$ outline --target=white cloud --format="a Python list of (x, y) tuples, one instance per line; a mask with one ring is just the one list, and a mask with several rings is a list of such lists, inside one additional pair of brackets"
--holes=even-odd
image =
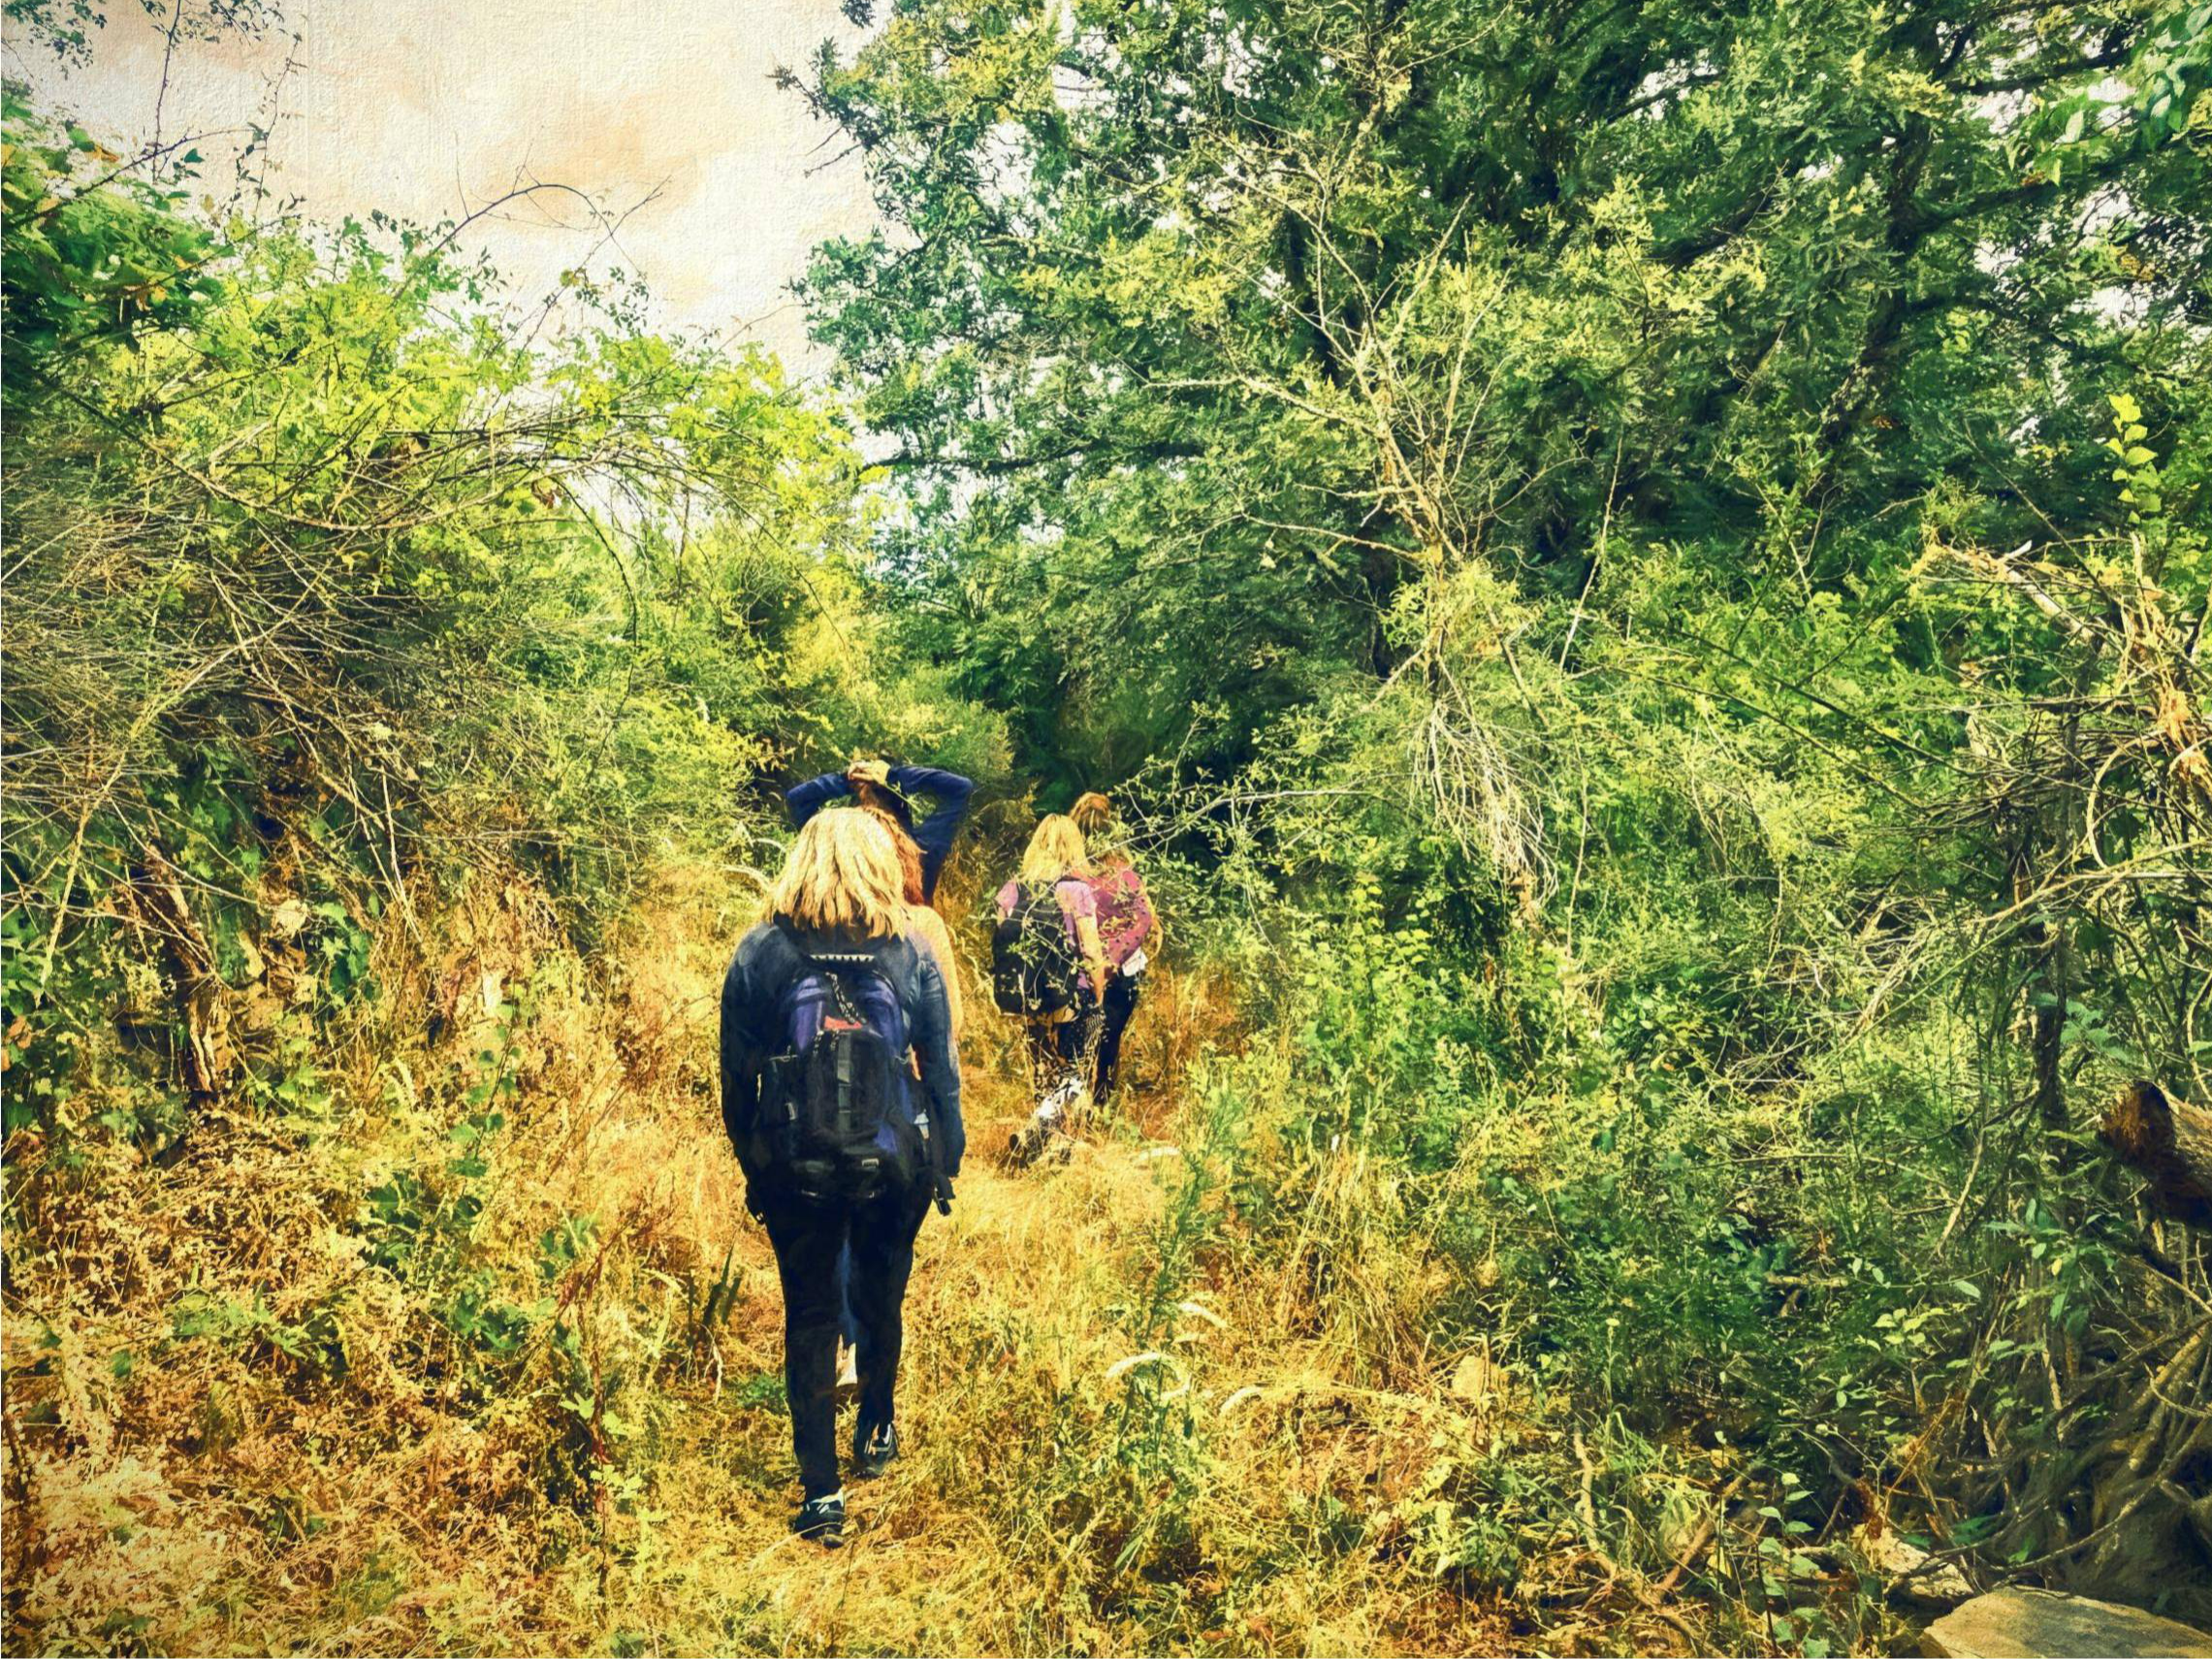
[[(578, 187), (618, 212), (659, 191), (625, 224), (613, 261), (643, 272), (665, 324), (734, 332), (779, 350), (794, 369), (820, 367), (787, 289), (816, 240), (863, 231), (875, 220), (856, 155), (769, 78), (780, 64), (802, 69), (824, 37), (850, 48), (858, 36), (832, 0), (631, 0), (626, 5), (550, 0), (290, 0), (284, 26), (262, 39), (179, 45), (163, 95), (163, 37), (134, 4), (112, 6), (89, 65), (66, 74), (49, 58), (18, 44), (9, 54), (11, 73), (27, 75), (48, 99), (134, 148), (152, 133), (158, 104), (163, 136), (224, 131), (240, 137), (204, 144), (213, 177), (228, 178), (228, 158), (281, 82), (269, 185), (324, 221), (381, 210), (425, 223), (456, 216), (496, 197), (525, 175)], [(479, 241), (526, 294), (545, 290), (597, 239), (581, 209), (545, 198), (484, 222)]]

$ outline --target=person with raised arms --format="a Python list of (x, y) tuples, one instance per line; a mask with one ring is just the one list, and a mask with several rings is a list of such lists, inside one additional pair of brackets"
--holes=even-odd
[[(892, 765), (881, 759), (856, 759), (845, 772), (824, 774), (790, 787), (785, 797), (794, 826), (803, 828), (822, 808), (840, 797), (850, 796), (856, 805), (877, 808), (887, 814), (913, 841), (920, 855), (923, 904), (933, 904), (940, 876), (971, 803), (975, 785), (969, 778), (948, 771), (914, 765)], [(936, 804), (931, 814), (917, 821), (914, 802), (916, 796), (929, 796)]]

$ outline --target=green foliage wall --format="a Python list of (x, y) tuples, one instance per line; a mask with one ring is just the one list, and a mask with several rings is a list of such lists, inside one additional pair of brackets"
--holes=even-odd
[[(863, 469), (842, 419), (793, 394), (771, 360), (642, 332), (631, 291), (583, 282), (533, 304), (454, 252), (462, 230), (373, 221), (326, 233), (194, 201), (194, 157), (126, 161), (9, 92), (5, 173), (9, 567), (6, 652), (9, 1122), (54, 1125), (81, 1059), (112, 1047), (112, 1010), (132, 1007), (179, 1101), (240, 1066), (275, 1085), (319, 1020), (375, 993), (365, 947), (389, 906), (412, 912), (474, 868), (522, 866), (548, 880), (586, 938), (661, 860), (773, 866), (778, 781), (866, 744), (951, 757), (986, 779), (1004, 774), (1000, 727), (917, 666), (910, 677), (869, 598)], [(203, 1053), (195, 985), (241, 990), (265, 953), (299, 942), (315, 962), (320, 988), (279, 1031), (236, 1035), (251, 1055)]]
[[(1355, 1135), (1407, 1178), (1394, 1214), (1456, 1264), (1445, 1327), (1515, 1333), (1543, 1369), (1648, 1426), (1757, 1437), (1799, 1482), (1896, 1479), (1931, 1402), (1952, 1391), (2004, 1425), (1942, 1442), (1975, 1470), (1946, 1499), (1991, 1559), (2111, 1574), (2113, 1549), (2048, 1509), (2057, 1486), (2024, 1472), (2066, 1429), (2030, 1402), (2045, 1343), (2082, 1399), (2129, 1397), (2141, 1376), (2129, 1332), (2144, 1320), (2185, 1354), (2186, 1295), (2142, 1263), (2132, 1179), (2092, 1157), (2088, 1127), (2122, 1078), (2153, 1074), (2201, 1098), (2211, 793), (2196, 648), (2212, 581), (2206, 547), (2212, 11), (2152, 0), (2063, 9), (1930, 3), (1486, 6), (946, 3), (898, 0), (863, 47), (822, 52), (800, 83), (862, 150), (886, 228), (820, 249), (806, 284), (868, 425), (891, 434), (904, 515), (880, 540), (910, 579), (908, 635), (982, 698), (1021, 711), (1016, 753), (1025, 770), (1121, 781), (1158, 845), (1202, 849), (1219, 947), (1238, 961), (1308, 964), (1259, 1008), (1265, 1030), (1296, 1037), (1254, 1063), (1250, 1111), (1279, 1132), (1254, 1166), (1257, 1214), (1293, 1205)], [(2172, 1511), (2145, 1525), (2140, 1562), (2200, 1559)], [(2153, 1228), (2148, 1250), (2194, 1285), (2195, 1245)]]

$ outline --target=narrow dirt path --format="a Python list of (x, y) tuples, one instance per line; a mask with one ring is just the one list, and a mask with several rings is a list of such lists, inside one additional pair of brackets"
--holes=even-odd
[[(629, 1633), (671, 1647), (704, 1643), (746, 1650), (973, 1650), (979, 1643), (1010, 1650), (1067, 1646), (1064, 1621), (1034, 1583), (1026, 1597), (1009, 1582), (1009, 1547), (1036, 1541), (1050, 1517), (1022, 1512), (1058, 1453), (1056, 1410), (1118, 1360), (1116, 1305), (1127, 1292), (1123, 1270), (1159, 1214), (1163, 1156), (1109, 1131), (1079, 1142), (1067, 1164), (1017, 1171), (1000, 1164), (1008, 1132), (1027, 1111), (1026, 1086), (985, 1049), (972, 1060), (966, 1085), (971, 1149), (950, 1218), (930, 1214), (917, 1242), (900, 1388), (903, 1457), (882, 1481), (850, 1484), (848, 1545), (835, 1552), (794, 1539), (786, 1528), (796, 1490), (781, 1388), (782, 1306), (771, 1252), (755, 1225), (738, 1231), (739, 1304), (720, 1343), (723, 1371), (670, 1399), (657, 1489), (607, 1609), (618, 1647)], [(840, 1442), (850, 1443), (850, 1406), (840, 1410)]]
[[(1428, 1483), (1489, 1454), (1500, 1430), (1435, 1387), (1395, 1393), (1368, 1369), (1345, 1331), (1297, 1313), (1303, 1273), (1244, 1253), (1218, 1195), (1197, 1225), (1230, 1228), (1213, 1251), (1175, 1248), (1188, 1160), (1172, 1137), (1195, 1133), (1180, 1094), (1198, 1053), (1224, 1035), (1218, 994), (1166, 977), (1139, 1018), (1136, 1090), (1119, 1123), (1089, 1128), (1067, 1164), (1010, 1170), (1003, 1149), (1030, 1105), (1022, 1054), (981, 1000), (963, 1046), (970, 1151), (951, 1217), (929, 1216), (918, 1239), (899, 1392), (903, 1456), (882, 1481), (849, 1484), (848, 1545), (826, 1552), (787, 1532), (796, 1488), (782, 1387), (782, 1300), (765, 1234), (741, 1215), (719, 1120), (693, 1087), (661, 1096), (639, 1181), (684, 1189), (709, 1274), (731, 1246), (741, 1277), (733, 1314), (716, 1335), (720, 1360), (662, 1384), (635, 1466), (650, 1472), (615, 1525), (601, 1572), (568, 1574), (582, 1604), (542, 1616), (596, 1624), (610, 1652), (1511, 1652), (1525, 1647), (1493, 1593), (1469, 1597), (1408, 1539), (1398, 1511)], [(720, 965), (705, 948), (666, 962), (668, 1003), (706, 1022)]]

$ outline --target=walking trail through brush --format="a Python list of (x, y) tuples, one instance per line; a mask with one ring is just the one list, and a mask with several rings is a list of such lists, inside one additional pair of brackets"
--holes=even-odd
[[(1035, 1372), (1063, 1397), (1132, 1352), (1113, 1330), (1121, 1260), (1147, 1239), (1162, 1208), (1158, 1167), (1178, 1154), (1093, 1133), (1064, 1164), (1013, 1171), (1000, 1164), (1008, 1131), (1027, 1113), (1026, 1080), (1004, 1071), (1013, 1048), (985, 1062), (976, 1043), (964, 1086), (971, 1148), (949, 1219), (933, 1211), (921, 1230), (906, 1309), (906, 1345), (898, 1393), (904, 1453), (881, 1481), (850, 1482), (847, 1546), (830, 1552), (788, 1532), (796, 1489), (781, 1388), (782, 1305), (772, 1254), (758, 1227), (743, 1226), (735, 1243), (740, 1281), (737, 1314), (720, 1338), (721, 1377), (679, 1400), (660, 1481), (658, 1535), (639, 1554), (657, 1556), (659, 1592), (681, 1588), (746, 1623), (785, 1631), (792, 1648), (938, 1650), (979, 1643), (1013, 1649), (1045, 1643), (1059, 1610), (1021, 1606), (1047, 1593), (1045, 1581), (1011, 1582), (1000, 1532), (1045, 1518), (999, 1513), (998, 1502), (1035, 1502), (1023, 1481), (1054, 1456), (1054, 1413), (984, 1419), (989, 1393), (1018, 1369)], [(850, 1449), (852, 1407), (840, 1407), (840, 1447)], [(704, 1155), (727, 1156), (717, 1133)]]
[[(709, 1274), (731, 1248), (739, 1277), (734, 1312), (690, 1378), (664, 1388), (654, 1475), (600, 1586), (598, 1613), (614, 1650), (1125, 1652), (1199, 1646), (1229, 1651), (1508, 1651), (1520, 1646), (1495, 1601), (1465, 1599), (1404, 1550), (1372, 1547), (1355, 1517), (1384, 1508), (1432, 1465), (1436, 1410), (1465, 1423), (1465, 1406), (1362, 1387), (1327, 1334), (1283, 1329), (1288, 1294), (1199, 1266), (1170, 1291), (1171, 1335), (1134, 1335), (1159, 1298), (1167, 1209), (1187, 1179), (1175, 1089), (1209, 1014), (1204, 987), (1159, 971), (1133, 1031), (1134, 1075), (1115, 1122), (1087, 1130), (1065, 1164), (1006, 1167), (1006, 1139), (1031, 1106), (1020, 1046), (983, 1000), (972, 999), (964, 1049), (969, 1154), (949, 1219), (932, 1211), (918, 1239), (898, 1392), (903, 1454), (882, 1480), (850, 1483), (846, 1547), (828, 1552), (787, 1531), (796, 1491), (782, 1387), (782, 1301), (766, 1235), (736, 1205), (736, 1175), (715, 1112), (652, 1110), (657, 1188), (687, 1187)], [(644, 967), (669, 1002), (712, 1010), (701, 951)], [(852, 1409), (840, 1410), (840, 1449), (850, 1450)], [(1131, 1389), (1138, 1366), (1157, 1372), (1155, 1388)]]
[[(176, 1164), (123, 1163), (95, 1201), (70, 1195), (71, 1262), (16, 1287), (40, 1320), (10, 1319), (20, 1377), (53, 1376), (36, 1456), (12, 1464), (38, 1526), (16, 1617), (22, 1650), (108, 1650), (116, 1608), (144, 1610), (144, 1651), (371, 1653), (1355, 1653), (1683, 1650), (1676, 1618), (1637, 1599), (1559, 1504), (1576, 1468), (1545, 1394), (1435, 1336), (1434, 1310), (1455, 1267), (1441, 1243), (1408, 1231), (1390, 1182), (1355, 1144), (1310, 1146), (1263, 1094), (1284, 1056), (1242, 1054), (1225, 985), (1159, 967), (1134, 1025), (1116, 1118), (1090, 1127), (1069, 1160), (1015, 1172), (1000, 1161), (1030, 1105), (1021, 1044), (978, 995), (963, 1043), (970, 1152), (951, 1215), (924, 1222), (909, 1296), (899, 1401), (903, 1454), (882, 1481), (852, 1484), (847, 1547), (827, 1552), (786, 1530), (797, 1493), (782, 1385), (782, 1299), (766, 1236), (749, 1218), (717, 1103), (718, 990), (732, 942), (757, 915), (757, 894), (710, 868), (673, 872), (586, 964), (527, 882), (474, 882), (431, 933), (432, 960), (396, 944), (375, 1020), (331, 1062), (378, 1105), (315, 1142), (253, 1111), (208, 1111)], [(461, 1082), (504, 1101), (456, 1124), (445, 1102)], [(954, 936), (972, 988), (974, 929)], [(73, 1319), (69, 1298), (92, 1295), (106, 1312)]]

